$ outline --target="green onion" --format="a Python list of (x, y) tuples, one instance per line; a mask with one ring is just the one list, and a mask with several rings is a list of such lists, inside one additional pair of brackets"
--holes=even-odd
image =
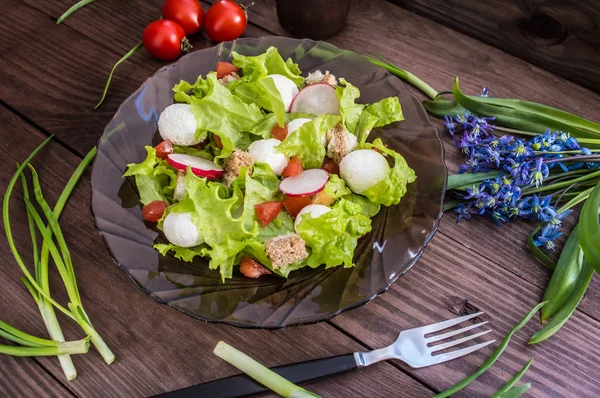
[(126, 60), (130, 57), (138, 50), (144, 45), (141, 41), (135, 46), (127, 53), (120, 59), (115, 63), (110, 73), (106, 82), (104, 90), (100, 100), (97, 104), (94, 109), (97, 109), (103, 102), (105, 98), (112, 79), (113, 74), (117, 67)]
[(81, 0), (72, 6), (65, 12), (59, 17), (56, 23), (58, 24), (62, 23), (65, 19), (78, 10), (87, 5), (94, 2), (96, 0)]
[(319, 396), (300, 387), (294, 384), (235, 348), (220, 340), (214, 350), (214, 354), (237, 368), (249, 376), (278, 394), (284, 397), (303, 398), (314, 398)]
[(372, 62), (372, 63), (385, 69), (392, 74), (406, 81), (420, 90), (426, 95), (433, 100), (439, 95), (433, 88), (423, 81), (411, 73), (395, 66), (388, 61), (383, 58), (376, 59), (369, 56), (365, 56), (365, 58)]
[(84, 354), (88, 352), (89, 348), (89, 339), (84, 339), (82, 340), (67, 342), (58, 342), (56, 346), (32, 347), (24, 347), (4, 345), (0, 345), (0, 354), (23, 357), (36, 356), (55, 356), (77, 354)]
[(598, 214), (600, 211), (600, 181), (591, 192), (582, 209), (579, 222), (580, 230), (580, 242), (582, 249), (585, 254), (586, 259), (593, 268), (598, 272), (600, 272), (600, 226), (598, 218)]
[(497, 396), (496, 398), (517, 398), (521, 396), (531, 387), (531, 383), (526, 383), (515, 387), (513, 387), (507, 391)]
[(523, 367), (523, 368), (500, 389), (490, 398), (499, 398), (503, 396), (510, 391), (513, 387), (521, 378), (529, 368), (533, 362), (534, 358), (530, 358), (530, 359)]
[(508, 345), (512, 336), (518, 331), (523, 328), (536, 312), (546, 304), (546, 302), (542, 302), (534, 307), (526, 316), (522, 318), (516, 326), (514, 326), (504, 338), (496, 350), (492, 354), (481, 366), (476, 372), (444, 391), (435, 396), (435, 398), (441, 398), (450, 396), (461, 390), (467, 386), (482, 374), (490, 368), (501, 355)]

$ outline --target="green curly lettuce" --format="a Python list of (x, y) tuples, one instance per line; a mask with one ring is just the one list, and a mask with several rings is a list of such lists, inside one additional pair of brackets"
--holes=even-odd
[(232, 63), (242, 70), (243, 76), (241, 80), (245, 80), (249, 82), (258, 80), (268, 75), (275, 74), (283, 75), (291, 80), (299, 87), (303, 85), (305, 79), (301, 76), (301, 72), (297, 65), (289, 57), (285, 62), (276, 48), (272, 46), (267, 49), (264, 53), (256, 56), (245, 56), (236, 52), (232, 52), (233, 59)]
[(401, 155), (385, 146), (379, 137), (372, 143), (367, 143), (362, 146), (368, 149), (377, 148), (383, 155), (392, 157), (394, 161), (394, 165), (390, 169), (385, 179), (370, 187), (361, 194), (366, 196), (370, 201), (387, 206), (398, 204), (406, 192), (408, 183), (412, 183), (417, 179), (414, 170), (409, 167), (405, 160)]
[(316, 118), (311, 121), (304, 124), (297, 130), (287, 136), (277, 148), (278, 151), (290, 157), (297, 155), (301, 159), (303, 168), (305, 169), (321, 167), (327, 151), (323, 145), (323, 139), (327, 131), (341, 121), (340, 116), (327, 114)]
[(389, 97), (367, 106), (363, 111), (376, 116), (378, 120), (374, 127), (381, 127), (395, 122), (404, 120), (399, 99), (396, 97)]
[(169, 166), (167, 162), (156, 157), (156, 150), (150, 146), (145, 146), (147, 153), (145, 160), (137, 164), (133, 163), (127, 165), (127, 170), (122, 177), (134, 176), (140, 198), (140, 202), (145, 205), (155, 200), (159, 200), (167, 202), (168, 204), (172, 202), (172, 195), (177, 182), (177, 173)]
[(353, 255), (359, 238), (371, 231), (371, 220), (362, 213), (362, 205), (342, 199), (332, 207), (330, 211), (316, 218), (312, 218), (309, 213), (304, 214), (297, 228), (298, 233), (305, 241), (310, 250), (310, 254), (305, 263), (313, 268), (325, 263), (326, 268), (337, 266), (343, 264), (345, 268), (354, 266)]
[(335, 174), (330, 174), (330, 177), (324, 188), (325, 193), (330, 197), (335, 200), (339, 198), (352, 193), (352, 191), (347, 186), (342, 178)]
[(340, 113), (342, 117), (342, 120), (347, 130), (352, 133), (355, 134), (356, 129), (360, 116), (366, 105), (355, 103), (355, 100), (360, 97), (360, 93), (359, 89), (347, 81), (343, 78), (340, 78), (340, 83), (336, 89), (336, 94), (340, 104)]

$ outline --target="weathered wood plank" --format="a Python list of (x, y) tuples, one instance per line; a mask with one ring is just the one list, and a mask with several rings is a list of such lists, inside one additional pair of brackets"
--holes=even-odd
[(467, 0), (449, 1), (411, 0), (390, 0), (402, 7), (498, 48), (591, 89), (600, 92), (600, 24), (600, 9), (597, 2), (581, 0), (558, 1), (538, 0), (525, 0), (475, 2)]
[[(90, 200), (88, 172), (74, 192), (64, 212), (61, 223), (76, 269), (82, 300), (93, 323), (117, 356), (116, 362), (108, 367), (95, 352), (74, 359), (80, 376), (68, 386), (79, 396), (149, 396), (237, 373), (233, 368), (211, 353), (218, 340), (225, 340), (270, 366), (340, 354), (364, 348), (330, 325), (324, 323), (275, 331), (240, 329), (222, 325), (203, 323), (156, 302), (133, 285), (127, 274), (116, 267), (107, 252), (101, 236), (96, 233), (89, 206)], [(325, 396), (352, 396), (358, 390), (370, 396), (387, 396), (396, 388), (412, 396), (427, 397), (431, 391), (389, 364), (383, 364), (369, 371), (333, 378), (311, 385)], [(0, 302), (0, 312), (5, 320), (43, 335), (43, 325), (24, 289), (19, 287), (17, 267), (10, 255), (7, 243), (3, 239), (0, 243), (0, 253), (5, 260), (0, 286), (8, 299)], [(0, 108), (1, 137), (4, 147), (11, 148), (0, 161), (0, 186), (6, 186), (12, 174), (15, 162), (22, 160), (45, 137), (4, 108)], [(35, 160), (48, 201), (53, 203), (79, 159), (55, 142)], [(13, 203), (12, 222), (14, 232), (21, 242), (27, 242), (26, 218), (16, 195)], [(39, 362), (57, 378), (63, 377), (55, 358), (40, 358)], [(61, 324), (67, 338), (82, 337), (82, 332), (75, 324), (66, 319)], [(0, 357), (0, 364), (13, 367), (19, 360)], [(65, 294), (59, 288), (54, 296), (61, 302), (65, 302)], [(52, 272), (52, 282), (57, 285), (57, 272)], [(26, 244), (23, 252), (28, 253)]]
[[(333, 319), (333, 323), (352, 332), (371, 347), (381, 347), (392, 342), (401, 330), (454, 317), (461, 308), (461, 300), (468, 299), (470, 304), (485, 313), (480, 320), (489, 321), (489, 326), (493, 331), (490, 338), (501, 339), (541, 298), (542, 291), (530, 283), (517, 281), (512, 273), (500, 267), (473, 251), (457, 245), (441, 232), (434, 238), (415, 268), (393, 285), (389, 292), (364, 307), (341, 315)], [(489, 396), (519, 370), (529, 357), (534, 356), (535, 361), (523, 380), (533, 382), (532, 396), (559, 396), (594, 397), (600, 395), (600, 386), (595, 375), (600, 371), (600, 366), (595, 359), (600, 353), (599, 322), (577, 311), (566, 325), (550, 339), (536, 346), (527, 346), (528, 339), (540, 326), (536, 317), (520, 332), (516, 335), (505, 353), (491, 370), (471, 385), (462, 396)], [(432, 367), (408, 371), (420, 380), (437, 389), (445, 389), (474, 371), (494, 349), (497, 345), (492, 345), (475, 354), (450, 362)]]

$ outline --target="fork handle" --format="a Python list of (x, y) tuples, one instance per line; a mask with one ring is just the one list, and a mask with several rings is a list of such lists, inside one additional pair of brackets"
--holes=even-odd
[[(159, 395), (155, 398), (196, 398), (200, 397), (213, 398), (236, 398), (267, 391), (269, 390), (261, 384), (255, 381), (246, 375), (241, 374), (185, 388)], [(294, 383), (300, 383), (351, 370), (357, 368), (357, 364), (353, 353), (338, 356), (319, 359), (275, 367), (270, 369)]]

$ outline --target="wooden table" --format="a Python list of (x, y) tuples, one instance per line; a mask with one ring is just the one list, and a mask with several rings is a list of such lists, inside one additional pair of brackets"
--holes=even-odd
[[(457, 224), (455, 214), (447, 214), (418, 264), (385, 294), (362, 307), (345, 313), (328, 322), (273, 331), (240, 329), (216, 324), (206, 324), (157, 303), (134, 286), (126, 273), (116, 268), (95, 228), (90, 210), (89, 170), (75, 191), (61, 220), (72, 253), (83, 299), (96, 326), (117, 355), (117, 362), (107, 367), (95, 352), (74, 358), (80, 376), (67, 383), (55, 358), (24, 358), (0, 357), (0, 396), (15, 397), (49, 396), (116, 397), (147, 396), (235, 374), (236, 370), (211, 354), (216, 341), (225, 339), (269, 366), (380, 347), (393, 341), (400, 330), (452, 318), (466, 302), (484, 311), (493, 329), (492, 338), (500, 339), (542, 296), (550, 274), (528, 251), (524, 241), (533, 224), (518, 222), (500, 228), (484, 218)], [(58, 27), (54, 20), (75, 1), (2, 0), (4, 16), (0, 34), (0, 124), (2, 153), (0, 185), (6, 187), (16, 163), (22, 161), (50, 133), (56, 138), (36, 159), (47, 197), (53, 201), (83, 155), (95, 144), (118, 105), (163, 64), (140, 51), (117, 69), (105, 105), (94, 111), (111, 65), (136, 44), (144, 26), (160, 15), (161, 0), (101, 0), (83, 9)], [(330, 40), (332, 44), (361, 53), (374, 52), (413, 72), (440, 90), (449, 88), (455, 75), (461, 76), (462, 88), (473, 93), (488, 85), (495, 96), (522, 98), (552, 105), (598, 121), (600, 95), (501, 51), (386, 1), (354, 1), (346, 30)], [(530, 348), (526, 340), (540, 326), (534, 321), (516, 335), (497, 365), (457, 396), (489, 396), (508, 380), (532, 355), (536, 360), (524, 379), (532, 382), (531, 396), (600, 397), (600, 285), (596, 277), (576, 313), (559, 333), (543, 344)], [(308, 384), (308, 388), (326, 397), (429, 397), (473, 372), (495, 348), (494, 344), (478, 353), (441, 365), (416, 371), (398, 362), (381, 363), (359, 371)], [(0, 268), (0, 319), (43, 337), (46, 332), (31, 298), (19, 281), (20, 272), (4, 239), (0, 240), (3, 264)], [(277, 23), (273, 0), (265, 0), (252, 7), (246, 36), (288, 35)], [(30, 255), (20, 192), (15, 193), (12, 216), (18, 244)], [(444, 132), (449, 171), (455, 172), (462, 158)], [(76, 324), (61, 318), (67, 338), (82, 337)], [(214, 44), (201, 35), (191, 40), (197, 50)], [(64, 292), (57, 292), (56, 299), (64, 302)]]

